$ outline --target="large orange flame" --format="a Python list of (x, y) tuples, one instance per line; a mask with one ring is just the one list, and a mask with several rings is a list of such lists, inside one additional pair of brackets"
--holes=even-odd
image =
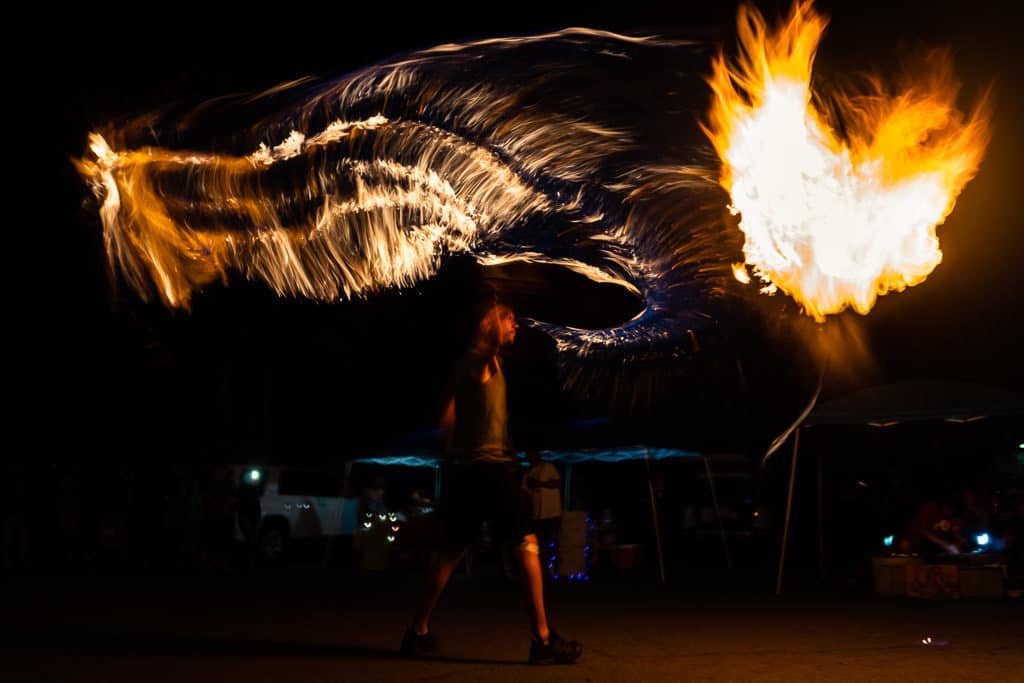
[[(788, 18), (770, 33), (761, 14), (751, 6), (740, 6), (738, 17), (739, 55), (731, 64), (722, 53), (715, 58), (709, 80), (715, 97), (704, 129), (722, 161), (721, 185), (728, 191), (745, 236), (744, 257), (769, 293), (779, 289), (791, 296), (818, 322), (851, 306), (862, 315), (869, 312), (880, 295), (921, 283), (942, 260), (936, 229), (952, 211), (960, 191), (976, 173), (991, 135), (987, 92), (968, 116), (955, 106), (959, 88), (947, 52), (931, 52), (919, 73), (909, 75), (893, 90), (872, 76), (860, 92), (811, 92), (811, 77), (815, 54), (828, 21), (805, 0), (796, 1)], [(827, 113), (814, 106), (825, 94), (834, 105)]]

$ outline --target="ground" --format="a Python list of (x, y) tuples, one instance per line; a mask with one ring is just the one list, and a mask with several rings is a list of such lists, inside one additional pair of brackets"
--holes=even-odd
[(550, 619), (557, 630), (584, 643), (585, 653), (575, 666), (527, 667), (528, 633), (518, 587), (490, 572), (455, 575), (437, 611), (433, 628), (442, 641), (443, 655), (434, 660), (402, 658), (396, 651), (419, 585), (419, 575), (342, 572), (306, 567), (282, 570), (195, 576), (78, 576), (8, 580), (4, 584), (0, 676), (3, 681), (334, 681), (520, 681), (664, 681), (1021, 681), (1024, 670), (1024, 604), (1020, 599), (937, 601), (875, 595), (870, 590), (801, 589), (775, 596), (774, 590), (716, 582), (597, 581), (554, 584), (548, 591)]

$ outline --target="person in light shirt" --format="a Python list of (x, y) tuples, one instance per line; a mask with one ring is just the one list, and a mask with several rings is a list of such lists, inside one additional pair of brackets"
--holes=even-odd
[[(557, 544), (562, 507), (561, 492), (561, 476), (554, 464), (541, 460), (539, 450), (527, 450), (526, 457), (531, 466), (523, 477), (523, 487), (530, 498), (532, 519), (542, 550), (546, 556), (552, 554), (547, 551)], [(554, 570), (549, 569), (549, 574)]]

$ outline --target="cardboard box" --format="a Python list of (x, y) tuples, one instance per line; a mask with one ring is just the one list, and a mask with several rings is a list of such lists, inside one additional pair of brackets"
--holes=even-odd
[(561, 516), (559, 532), (557, 575), (562, 576), (585, 575), (588, 569), (587, 563), (588, 545), (588, 528), (585, 511), (564, 511)]
[(912, 597), (932, 599), (949, 598), (955, 599), (960, 597), (960, 567), (950, 564), (918, 564), (909, 566), (908, 589), (907, 594)]
[(907, 556), (898, 556), (894, 557), (873, 557), (873, 582), (876, 593), (887, 595), (908, 595), (908, 580), (911, 568), (922, 563), (919, 558)]
[(971, 568), (961, 568), (959, 573), (960, 597), (985, 598), (1004, 598), (1006, 567), (973, 567)]
[(586, 545), (588, 534), (587, 513), (584, 511), (563, 511), (560, 517), (559, 526), (559, 544), (564, 546), (569, 545)]

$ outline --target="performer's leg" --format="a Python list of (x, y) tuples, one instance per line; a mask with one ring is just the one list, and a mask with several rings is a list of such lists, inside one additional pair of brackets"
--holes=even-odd
[(453, 571), (463, 556), (464, 548), (442, 548), (438, 552), (431, 565), (421, 602), (413, 622), (413, 628), (417, 634), (423, 635), (428, 632), (431, 614)]
[(527, 609), (534, 635), (543, 642), (547, 642), (550, 633), (546, 617), (543, 595), (543, 577), (539, 555), (540, 548), (536, 534), (530, 534), (523, 537), (522, 541), (516, 550), (519, 557), (527, 595)]

